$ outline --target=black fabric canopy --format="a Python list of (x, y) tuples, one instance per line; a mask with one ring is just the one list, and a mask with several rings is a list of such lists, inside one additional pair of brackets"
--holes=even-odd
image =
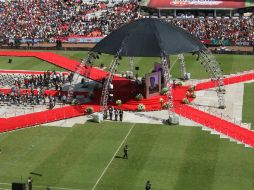
[(206, 48), (196, 37), (179, 27), (173, 25), (162, 20), (150, 18), (146, 19), (140, 19), (132, 22), (121, 27), (113, 32), (98, 43), (96, 45), (91, 51), (100, 53), (104, 53), (113, 55), (117, 55), (118, 52), (120, 56), (140, 57), (145, 57), (160, 56), (163, 54), (168, 55), (184, 53), (191, 52), (196, 52)]

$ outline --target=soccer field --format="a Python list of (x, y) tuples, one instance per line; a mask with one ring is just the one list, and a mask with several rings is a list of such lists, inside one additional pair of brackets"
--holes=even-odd
[[(227, 55), (221, 54), (219, 55), (214, 55), (220, 65), (221, 69), (223, 70), (223, 74), (228, 75), (228, 74), (240, 72), (254, 69), (254, 56), (250, 55)], [(191, 77), (194, 79), (198, 79), (209, 78), (208, 74), (200, 63), (196, 59), (196, 57), (191, 54), (185, 54), (186, 67), (187, 71), (191, 73)], [(160, 58), (156, 57), (138, 57), (134, 59), (134, 67), (139, 65), (140, 69), (138, 73), (140, 77), (146, 74), (151, 72), (153, 68), (155, 62), (161, 62)], [(79, 61), (83, 58), (85, 58), (88, 52), (76, 51), (56, 51), (56, 53), (70, 58)], [(181, 76), (179, 62), (176, 55), (172, 55), (174, 56), (170, 56), (171, 66), (172, 66), (171, 71), (171, 75), (176, 78), (180, 78)], [(108, 68), (112, 60), (112, 56), (103, 54), (105, 55), (100, 56), (100, 59), (96, 60), (95, 63), (96, 66), (100, 66), (102, 64)], [(118, 73), (129, 70), (129, 62), (130, 58), (123, 57), (118, 68)]]
[[(228, 74), (240, 72), (254, 69), (254, 56), (248, 55), (215, 55), (216, 58), (224, 74)], [(9, 65), (8, 61), (9, 57), (0, 57), (0, 69), (27, 70), (51, 70), (63, 71), (64, 69), (53, 65), (41, 60), (34, 58), (29, 57), (25, 58), (13, 57), (13, 63)], [(189, 54), (185, 55), (186, 66), (187, 72), (191, 72), (191, 79), (198, 79), (209, 78), (209, 74), (208, 74), (200, 63), (196, 61), (196, 56)], [(148, 73), (152, 71), (155, 62), (161, 62), (160, 58), (153, 57), (149, 57), (145, 58), (141, 57), (139, 58), (134, 58), (134, 67), (139, 66), (139, 70), (138, 72), (139, 76), (143, 76)], [(80, 61), (86, 57), (87, 52), (83, 51), (53, 51), (53, 52), (64, 56), (77, 61)], [(181, 77), (179, 62), (176, 56), (171, 56), (170, 58), (172, 67), (170, 72), (173, 77), (177, 78)], [(95, 66), (99, 66), (103, 63), (107, 71), (112, 60), (112, 56), (108, 55), (102, 55), (99, 59), (95, 60)], [(129, 70), (129, 58), (123, 58), (120, 63), (117, 73)], [(136, 71), (133, 73), (136, 74)]]
[(245, 84), (244, 88), (244, 92), (243, 107), (243, 122), (250, 123), (251, 123), (252, 127), (252, 130), (254, 130), (254, 100), (253, 96), (254, 92), (254, 83), (249, 83), (251, 84)]
[[(71, 128), (41, 126), (7, 133), (0, 133), (0, 190), (11, 189), (11, 182), (17, 182), (26, 181), (29, 176), (33, 176), (33, 190), (49, 188), (59, 190), (136, 190), (145, 189), (146, 180), (151, 180), (153, 190), (240, 190), (253, 190), (254, 186), (254, 150), (231, 142), (227, 139), (221, 139), (217, 136), (203, 131), (197, 127), (191, 127), (107, 122), (100, 124), (89, 122), (83, 125), (77, 125)], [(14, 57), (12, 65), (8, 63), (9, 57), (0, 57), (0, 69), (25, 70), (52, 70), (63, 71), (63, 69), (38, 59), (32, 58), (22, 58)], [(215, 55), (223, 70), (224, 74), (229, 74), (254, 69), (254, 56), (226, 55)], [(253, 122), (253, 84), (246, 84), (245, 97), (243, 113), (246, 122)], [(186, 63), (187, 71), (192, 73), (192, 78), (209, 78), (206, 72), (199, 72), (203, 69), (194, 56), (186, 55)], [(135, 58), (135, 66), (140, 66), (139, 76), (152, 71), (154, 61), (160, 62), (160, 58)], [(75, 51), (56, 51), (54, 52), (78, 61), (86, 56), (87, 52)], [(179, 63), (175, 62), (177, 56), (171, 56), (172, 67), (171, 74), (175, 77), (180, 77)], [(95, 64), (109, 66), (112, 57), (104, 54)], [(117, 72), (129, 70), (129, 58), (123, 58)], [(129, 160), (122, 159), (123, 147), (127, 143), (129, 147)]]
[[(203, 131), (199, 128), (175, 126), (106, 122), (99, 124), (89, 122), (83, 125), (77, 125), (72, 128), (46, 127), (36, 127), (4, 134), (0, 134), (0, 144), (2, 151), (0, 155), (0, 188), (10, 189), (10, 182), (23, 180), (32, 175), (34, 182), (34, 189), (45, 189), (46, 186), (55, 187), (54, 189), (64, 188), (89, 190), (94, 188), (99, 190), (143, 190), (146, 180), (150, 180), (154, 190), (200, 190), (208, 189), (213, 190), (252, 190), (254, 186), (253, 180), (254, 166), (254, 150), (246, 148), (242, 145), (238, 145)], [(122, 159), (123, 147), (127, 143), (129, 147), (129, 160)]]
[[(54, 70), (59, 71), (63, 71), (65, 70), (61, 68), (49, 63), (36, 58), (30, 57), (10, 57), (0, 56), (0, 69), (13, 70), (28, 70), (41, 71), (45, 71), (49, 70), (52, 71)], [(12, 59), (12, 63), (8, 63), (9, 58), (10, 59)]]

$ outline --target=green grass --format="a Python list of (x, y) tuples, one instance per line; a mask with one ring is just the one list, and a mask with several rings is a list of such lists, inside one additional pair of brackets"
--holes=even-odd
[(252, 128), (254, 131), (254, 100), (253, 96), (254, 92), (254, 83), (248, 83), (244, 85), (244, 91), (243, 108), (243, 113), (242, 111), (243, 118), (243, 122), (247, 123), (251, 123), (252, 124)]
[[(49, 63), (36, 58), (30, 57), (9, 57), (1, 56), (0, 59), (0, 69), (13, 70), (27, 70), (44, 71), (49, 70), (54, 71), (52, 70), (60, 71), (64, 71), (64, 69)], [(13, 59), (12, 60), (12, 64), (8, 63), (9, 58)]]
[[(223, 74), (227, 75), (230, 74), (254, 69), (254, 56), (248, 55), (214, 55), (220, 65), (221, 69), (223, 70)], [(186, 66), (187, 72), (191, 72), (191, 77), (195, 79), (200, 79), (207, 78), (210, 76), (206, 72), (202, 65), (196, 61), (196, 57), (189, 54), (185, 55)], [(146, 74), (151, 72), (153, 68), (155, 62), (161, 62), (160, 58), (156, 57), (149, 57), (145, 58), (134, 58), (134, 66), (140, 66), (139, 75), (143, 76)], [(85, 58), (88, 52), (78, 51), (55, 51), (59, 54), (70, 58), (79, 61), (83, 58)], [(171, 72), (172, 76), (176, 78), (180, 78), (181, 76), (179, 63), (176, 56), (171, 56), (170, 58), (172, 67)], [(95, 63), (96, 66), (103, 64), (108, 68), (112, 60), (112, 56), (103, 54), (105, 55), (100, 56), (100, 59), (96, 60)], [(129, 58), (123, 57), (120, 64), (118, 68), (118, 73), (129, 70)]]
[[(254, 175), (254, 151), (243, 146), (218, 137), (203, 131), (199, 128), (187, 127), (139, 124), (136, 124), (124, 144), (128, 144), (129, 148), (129, 160), (125, 160), (120, 158), (115, 158), (97, 186), (96, 190), (137, 190), (144, 189), (145, 182), (149, 179), (151, 181), (153, 189), (160, 190), (202, 190), (206, 189), (211, 190), (237, 190), (241, 189), (248, 190), (252, 190), (254, 187), (253, 179)], [(72, 128), (40, 127), (17, 131), (10, 133), (0, 134), (0, 144), (2, 151), (0, 158), (0, 188), (10, 188), (10, 186), (1, 183), (10, 183), (14, 181), (20, 181), (20, 178), (27, 179), (31, 172), (42, 174), (42, 176), (33, 175), (34, 185), (50, 186), (70, 188), (91, 189), (112, 157), (133, 124), (123, 123), (107, 122), (99, 124), (89, 122), (84, 125), (78, 125)], [(122, 156), (122, 152), (123, 146), (117, 154), (118, 157)], [(32, 189), (40, 189), (35, 187)]]
[[(254, 56), (248, 55), (214, 55), (220, 64), (223, 74), (230, 74), (248, 70), (254, 69)], [(0, 57), (0, 69), (6, 69), (29, 70), (57, 70), (62, 71), (63, 69), (45, 62), (41, 60), (33, 58), (13, 58), (13, 64), (8, 64), (9, 57)], [(198, 79), (209, 78), (209, 76), (206, 72), (202, 65), (196, 61), (196, 57), (186, 53), (185, 57), (187, 72), (191, 72), (191, 78)], [(134, 58), (134, 67), (139, 65), (140, 69), (138, 75), (143, 76), (148, 73), (150, 73), (153, 69), (155, 62), (161, 62), (160, 58), (156, 57), (148, 57), (144, 58)], [(88, 52), (84, 51), (53, 51), (56, 53), (74, 60), (79, 61), (87, 56)], [(176, 56), (170, 56), (171, 64), (171, 73), (174, 78), (180, 78), (181, 76), (179, 63)], [(103, 54), (99, 59), (95, 61), (95, 65), (99, 66), (102, 64), (107, 67), (106, 69), (107, 71), (112, 60), (112, 56)], [(120, 65), (117, 70), (118, 73), (129, 70), (129, 58), (124, 57), (121, 61)]]

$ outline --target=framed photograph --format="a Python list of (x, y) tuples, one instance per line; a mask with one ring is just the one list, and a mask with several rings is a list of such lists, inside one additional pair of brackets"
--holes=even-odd
[(156, 72), (152, 73), (146, 75), (146, 97), (150, 97), (160, 95), (161, 91), (161, 71)]

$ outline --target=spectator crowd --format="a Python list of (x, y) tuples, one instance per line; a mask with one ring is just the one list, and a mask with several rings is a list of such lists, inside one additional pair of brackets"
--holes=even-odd
[[(89, 3), (85, 1), (69, 0), (19, 0), (15, 1), (11, 0), (11, 1), (0, 2), (0, 36), (6, 39), (15, 38), (38, 38), (42, 39), (61, 38), (78, 35), (79, 36), (101, 36), (107, 34), (114, 29), (116, 29), (121, 23), (125, 23), (137, 17), (137, 2), (121, 2), (113, 4), (109, 2), (101, 2), (93, 1), (93, 3)], [(99, 17), (89, 17), (88, 15), (94, 12), (98, 12), (99, 10), (101, 13)]]
[(217, 18), (201, 19), (196, 18), (192, 19), (176, 19), (166, 20), (188, 31), (197, 37), (202, 40), (209, 39), (221, 40), (244, 41), (252, 41), (252, 40), (254, 36), (254, 26), (253, 19), (249, 18), (225, 18), (215, 19)]
[[(0, 39), (8, 40), (9, 39), (20, 39), (24, 38), (35, 39), (44, 39), (44, 40), (64, 38), (72, 36), (87, 37), (100, 37), (108, 34), (122, 25), (138, 18), (139, 16), (138, 0), (112, 1), (99, 1), (95, 0), (91, 1), (73, 0), (12, 0), (0, 2)], [(252, 41), (254, 30), (253, 18), (241, 18), (205, 18), (201, 19), (195, 18), (166, 18), (167, 21), (183, 28), (193, 34), (202, 40), (208, 39), (223, 40)]]

